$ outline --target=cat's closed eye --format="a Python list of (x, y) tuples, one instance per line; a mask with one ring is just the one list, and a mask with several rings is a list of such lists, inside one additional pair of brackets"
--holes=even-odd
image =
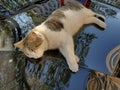
[(28, 50), (34, 52), (34, 50), (30, 47), (28, 47)]

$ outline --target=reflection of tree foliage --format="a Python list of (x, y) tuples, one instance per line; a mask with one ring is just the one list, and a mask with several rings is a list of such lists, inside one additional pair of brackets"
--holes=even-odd
[(4, 19), (12, 15), (15, 15), (22, 12), (25, 12), (35, 7), (37, 7), (40, 9), (37, 11), (41, 10), (41, 13), (45, 15), (49, 15), (51, 12), (52, 11), (59, 7), (60, 6), (59, 1), (60, 0), (26, 0), (28, 1), (22, 0), (21, 1), (19, 0), (18, 1), (14, 0), (16, 1), (10, 0), (6, 1), (0, 1), (0, 19)]
[(6, 17), (4, 16), (12, 15), (14, 13), (12, 11), (8, 10), (0, 5), (0, 19), (5, 19)]
[(23, 13), (25, 12), (22, 13), (17, 15), (12, 18), (19, 24), (19, 25), (21, 29), (22, 37), (26, 37), (25, 36), (29, 30), (30, 30), (36, 26), (34, 25), (31, 17), (29, 16), (27, 16), (27, 12)]
[(26, 6), (34, 3), (38, 1), (40, 2), (41, 1), (45, 1), (43, 0), (9, 0), (5, 1), (7, 0), (2, 0), (1, 2), (0, 0), (0, 5), (3, 6), (3, 7), (8, 9), (9, 10), (17, 10), (22, 8)]
[(112, 16), (117, 14), (116, 11), (115, 11), (112, 9), (98, 2), (94, 1), (93, 1), (91, 5), (91, 9), (98, 13), (103, 15), (106, 16)]
[(5, 30), (6, 34), (10, 35), (9, 34), (11, 35), (12, 34), (12, 30), (13, 26), (12, 25), (11, 26), (9, 22), (5, 21), (1, 21), (0, 24), (0, 31)]
[(21, 39), (21, 28), (20, 30), (18, 23), (17, 25), (16, 21), (11, 18), (8, 19), (0, 21), (0, 41), (1, 39), (0, 45), (1, 43), (3, 48), (4, 47), (6, 46), (6, 48), (10, 46), (10, 47), (13, 46), (13, 43)]
[(1, 21), (0, 24), (0, 37), (2, 40), (2, 42), (0, 43), (2, 46), (3, 48), (5, 46), (7, 42), (10, 42), (8, 41), (9, 39), (12, 44), (14, 42), (13, 29), (14, 28), (11, 24), (10, 22), (6, 21)]
[[(17, 90), (27, 90), (31, 90), (27, 82), (25, 75), (25, 67), (26, 63), (25, 56), (23, 54), (16, 52), (15, 51), (14, 60), (15, 62), (16, 60), (16, 81), (18, 85)], [(18, 55), (17, 56), (17, 54), (18, 54)], [(25, 88), (26, 89), (24, 89), (24, 88)]]
[(46, 16), (40, 15), (40, 13), (37, 13), (36, 10), (37, 9), (33, 10), (29, 10), (27, 14), (32, 17), (32, 19), (33, 21), (36, 26), (38, 25), (44, 21), (46, 21), (44, 20), (48, 17)]
[(98, 1), (111, 5), (115, 7), (120, 8), (120, 0), (95, 0)]
[(44, 57), (45, 61), (43, 60), (39, 62), (37, 61), (33, 62), (32, 63), (30, 59), (25, 57), (25, 56), (20, 53), (17, 54), (19, 55), (15, 55), (15, 60), (17, 61), (16, 64), (16, 80), (19, 85), (18, 90), (22, 90), (24, 88), (26, 90), (35, 90), (33, 89), (40, 90), (38, 89), (45, 90), (60, 90), (66, 87), (67, 84), (68, 86), (68, 82), (71, 76), (70, 70), (68, 68), (65, 61), (63, 60), (52, 57)]
[(77, 55), (80, 59), (80, 65), (84, 66), (85, 65), (84, 62), (87, 55), (89, 51), (90, 45), (91, 44), (93, 39), (96, 38), (95, 34), (84, 33), (84, 32), (80, 34), (77, 38), (75, 42), (75, 50)]
[[(47, 72), (46, 72), (43, 74), (40, 75), (42, 76), (38, 79), (42, 80), (44, 76), (45, 77), (47, 78), (44, 79), (44, 83), (49, 86), (50, 89), (51, 87), (51, 90), (54, 90), (52, 89), (57, 90), (61, 90), (65, 87), (69, 80), (71, 75), (69, 70), (65, 63), (66, 62), (62, 62), (64, 61), (57, 59), (59, 60), (55, 60), (54, 58), (53, 62), (47, 61), (45, 67), (46, 68), (48, 64), (48, 68)], [(44, 68), (43, 73), (45, 70)]]
[(44, 1), (45, 3), (46, 0), (26, 0), (28, 1), (24, 0), (9, 0), (5, 1), (7, 0), (4, 0), (0, 1), (0, 19), (4, 19), (10, 17), (12, 15), (18, 14), (18, 13), (27, 11), (29, 9), (34, 6), (31, 5), (33, 4), (38, 3), (40, 4)]

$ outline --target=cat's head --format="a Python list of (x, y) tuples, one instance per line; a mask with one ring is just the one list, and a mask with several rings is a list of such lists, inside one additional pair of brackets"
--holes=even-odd
[(87, 24), (94, 24), (99, 27), (99, 28), (104, 30), (106, 28), (105, 17), (102, 15), (98, 14), (94, 12), (89, 9), (86, 9), (85, 15), (86, 13), (85, 17), (86, 16), (84, 20), (84, 23)]
[(35, 59), (39, 58), (43, 56), (44, 52), (47, 48), (47, 41), (43, 34), (39, 33), (39, 34), (33, 31), (29, 32), (27, 36), (22, 40), (14, 44), (14, 46), (15, 46), (21, 49), (23, 53), (27, 56), (31, 58), (35, 58)]

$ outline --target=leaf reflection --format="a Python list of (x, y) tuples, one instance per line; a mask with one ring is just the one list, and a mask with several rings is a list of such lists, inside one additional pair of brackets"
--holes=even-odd
[(96, 12), (105, 16), (113, 16), (117, 14), (117, 13), (114, 9), (110, 8), (105, 5), (100, 3), (101, 2), (93, 1), (91, 5), (91, 9)]
[(19, 55), (16, 54), (15, 60), (17, 60), (16, 69), (16, 80), (19, 84), (20, 87), (18, 88), (23, 88), (30, 89), (31, 86), (31, 90), (35, 89), (38, 90), (38, 88), (48, 88), (46, 89), (42, 89), (45, 90), (61, 90), (68, 85), (68, 82), (71, 76), (71, 73), (65, 61), (61, 59), (53, 57), (45, 57), (45, 61), (44, 59), (36, 63), (35, 62), (33, 63), (27, 58), (23, 55), (20, 53), (17, 54)]
[(80, 36), (79, 34), (75, 41), (75, 50), (76, 54), (80, 59), (80, 64), (78, 65), (82, 66), (86, 66), (85, 63), (85, 59), (89, 51), (90, 45), (92, 43), (93, 39), (98, 38), (94, 35), (96, 34), (91, 34), (83, 32), (81, 32)]

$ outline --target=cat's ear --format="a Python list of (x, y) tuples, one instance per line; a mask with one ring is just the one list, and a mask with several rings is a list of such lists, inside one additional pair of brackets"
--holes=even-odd
[[(31, 44), (35, 43), (34, 44), (35, 48), (36, 47), (40, 46), (43, 42), (43, 35), (39, 33), (38, 35), (37, 32), (31, 32), (31, 37), (32, 35), (30, 42), (31, 40)], [(32, 44), (32, 46), (33, 46), (33, 45)]]
[(23, 47), (23, 40), (20, 41), (14, 44), (14, 46), (19, 48), (22, 49)]
[(36, 32), (31, 31), (31, 35), (34, 36), (38, 35), (35, 33)]

